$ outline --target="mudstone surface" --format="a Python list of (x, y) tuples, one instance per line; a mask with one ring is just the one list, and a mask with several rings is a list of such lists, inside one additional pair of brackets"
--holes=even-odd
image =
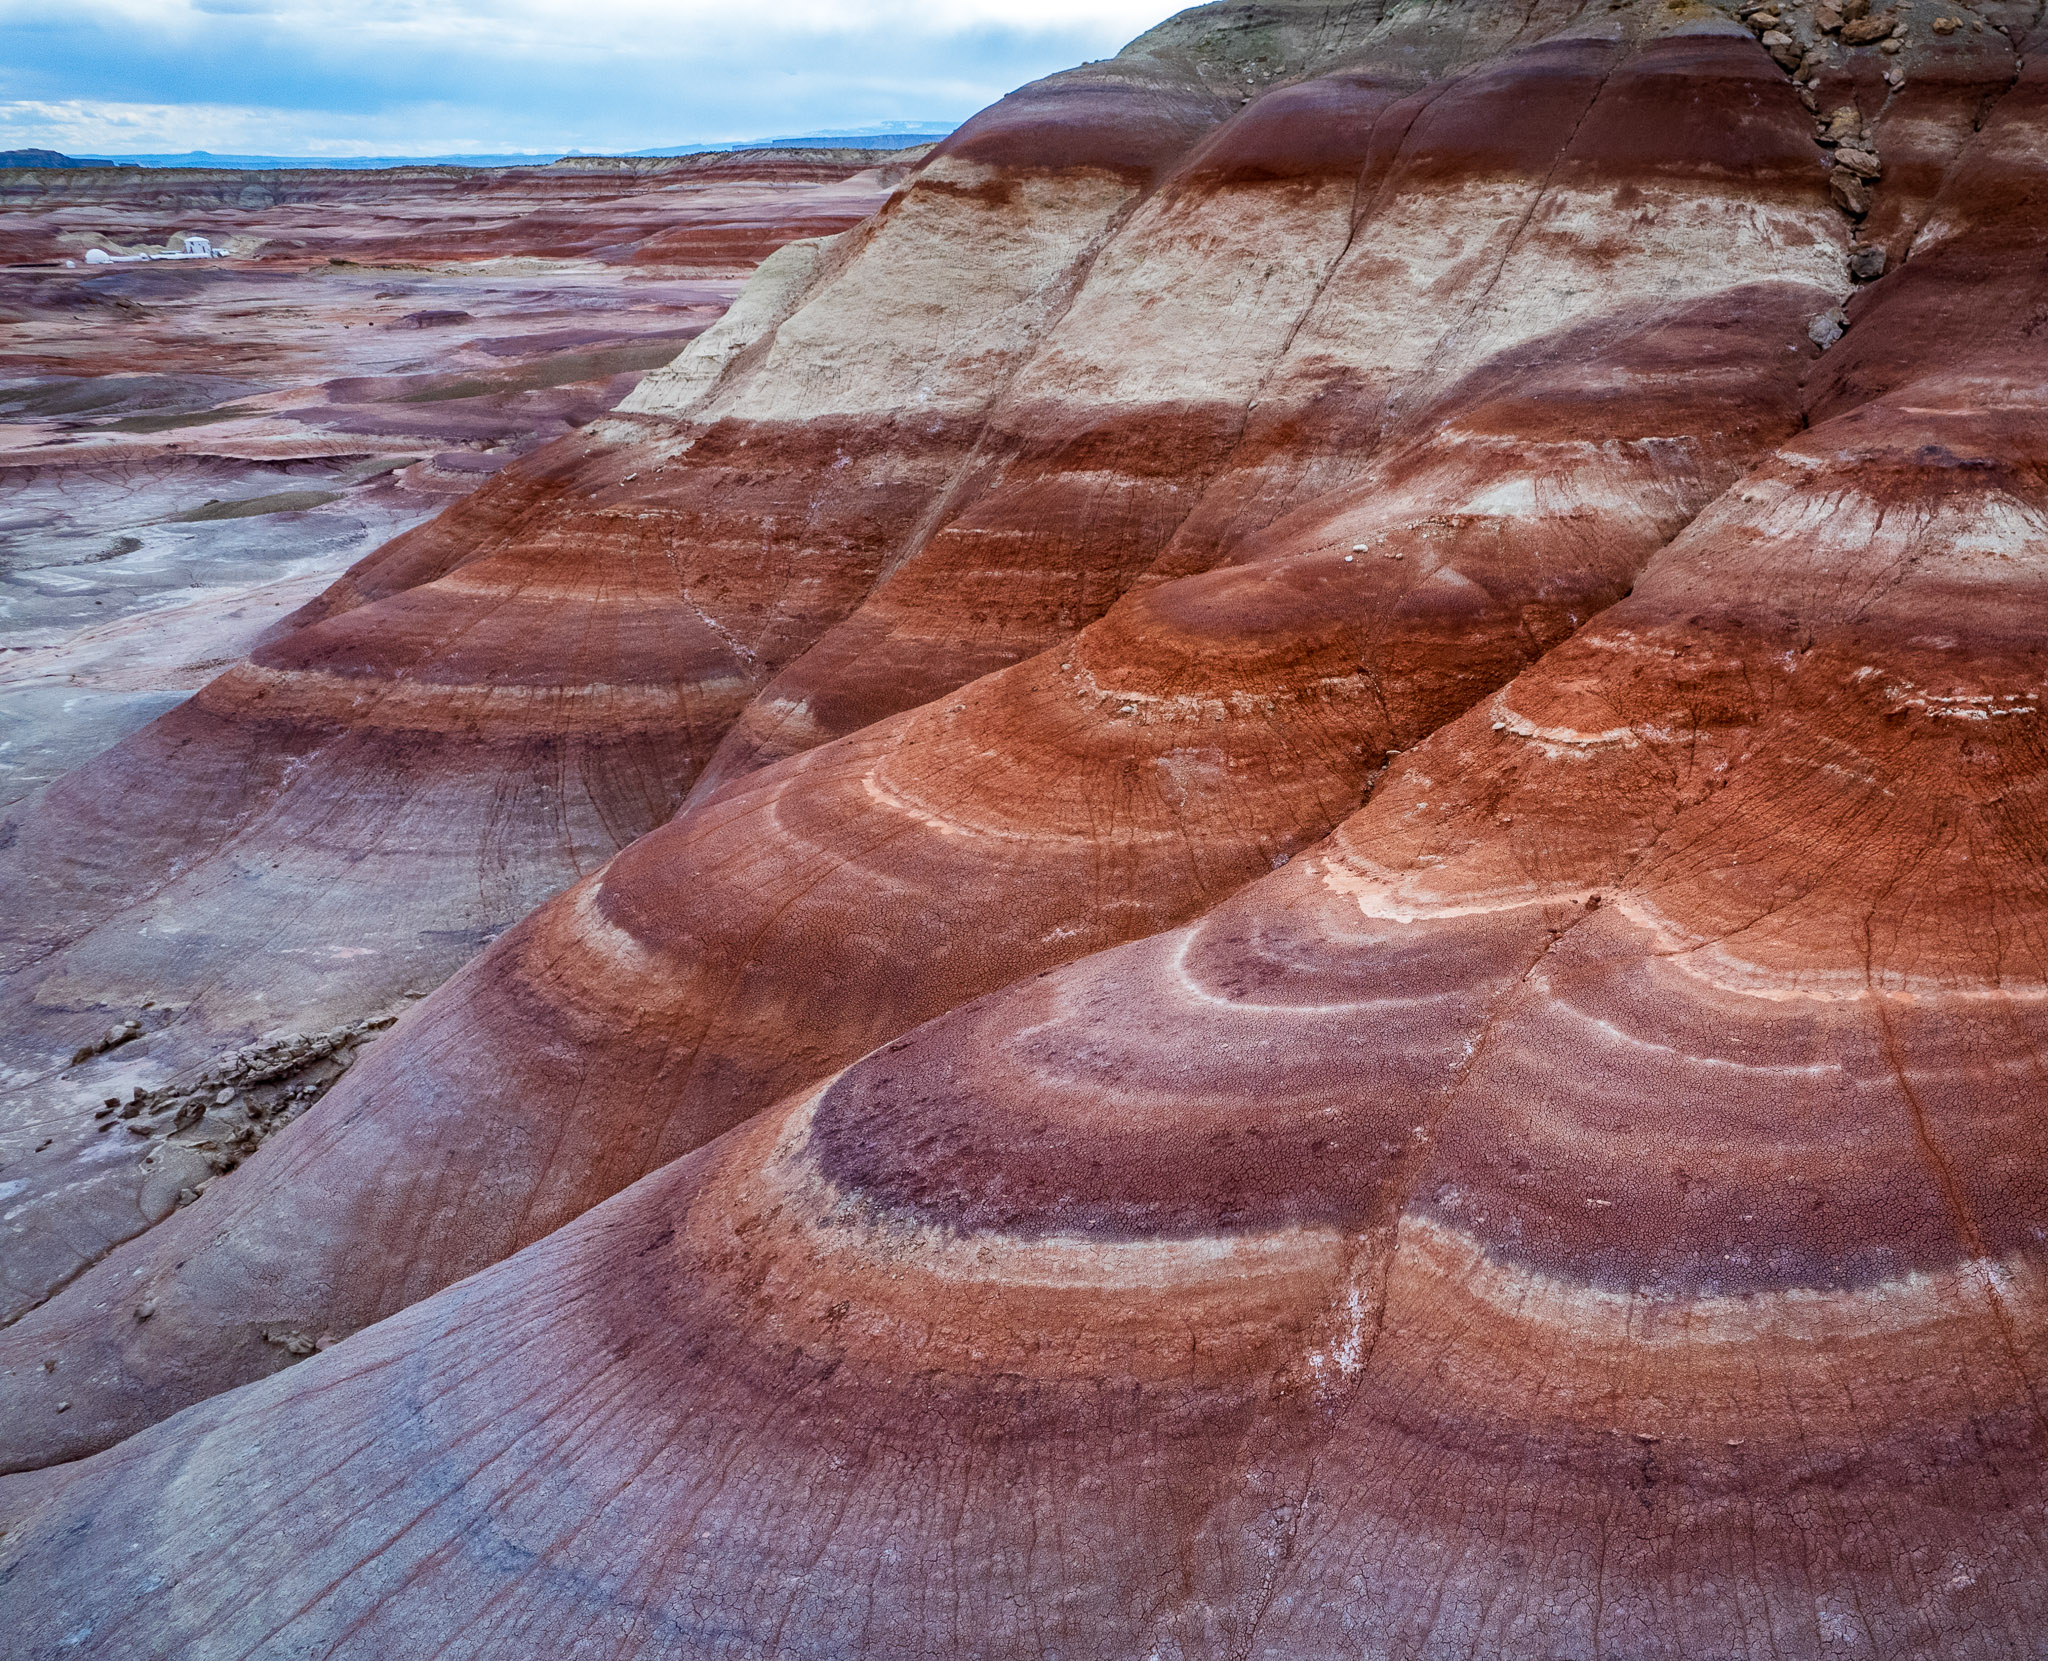
[[(271, 1656), (2024, 1658), (2048, 1647), (2048, 1031), (2048, 402), (2048, 60), (2029, 6), (1225, 0), (1003, 100), (912, 164), (858, 224), (780, 245), (717, 321), (615, 403), (358, 561), (192, 697), (6, 810), (0, 1012), (14, 1078), (48, 1080), (8, 1133), (9, 1320), (0, 1337), (0, 1598), (25, 1655)], [(152, 1218), (103, 1168), (154, 1122), (166, 1157), (234, 1167)]]

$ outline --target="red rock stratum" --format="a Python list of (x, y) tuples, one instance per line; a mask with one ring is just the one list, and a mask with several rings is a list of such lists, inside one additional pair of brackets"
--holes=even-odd
[[(1, 1335), (6, 1591), (30, 1654), (925, 1657), (2016, 1657), (2048, 1645), (2048, 1071), (2048, 764), (2039, 733), (2048, 674), (2048, 66), (2022, 9), (1228, 5), (1186, 12), (1111, 59), (1026, 88), (960, 130), (858, 228), (774, 255), (726, 317), (601, 424), (517, 465), (361, 567), (137, 748), (196, 846), (230, 820), (260, 830), (333, 746), (370, 782), (562, 759), (583, 797), (681, 806), (474, 958), (232, 1175), (26, 1308)], [(8, 997), (41, 1013), (151, 948), (100, 925), (90, 964), (61, 939), (67, 918), (119, 918), (121, 861), (166, 857), (75, 773), (9, 850), (36, 887)], [(91, 1129), (15, 1191), (54, 1234), (73, 1228)], [(468, 858), (460, 815), (413, 832), (412, 859)], [(282, 1064), (278, 1039), (205, 1075), (226, 1090)]]

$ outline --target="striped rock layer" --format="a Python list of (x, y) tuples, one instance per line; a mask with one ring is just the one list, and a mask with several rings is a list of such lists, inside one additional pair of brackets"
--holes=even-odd
[[(241, 1171), (6, 1331), (8, 1429), (9, 1574), (39, 1653), (934, 1656), (2029, 1656), (2048, 1635), (2043, 1165), (2042, 608), (2048, 522), (2042, 70), (2018, 69), (1961, 124), (1940, 177), (1897, 220), (1901, 255), (1823, 355), (1807, 325), (1844, 298), (1847, 240), (1794, 89), (1749, 34), (1717, 19), (1607, 13), (1435, 63), (1331, 7), (1339, 63), (1299, 66), (1136, 196), (975, 437), (979, 492), (737, 713), (690, 804), (478, 957)], [(1088, 525), (1122, 514), (1123, 594), (1077, 631), (1044, 598)], [(875, 660), (925, 664), (951, 642), (974, 680), (893, 711)], [(1223, 264), (1304, 295), (1286, 329), (1232, 310)], [(981, 592), (1025, 655), (1002, 667), (940, 601)], [(1255, 37), (1236, 6), (1176, 19), (1167, 36)], [(1315, 243), (1340, 168), (1352, 168), (1344, 236)], [(346, 1340), (287, 1372), (277, 1331)], [(1227, 443), (1201, 436), (1228, 380), (1241, 417)]]

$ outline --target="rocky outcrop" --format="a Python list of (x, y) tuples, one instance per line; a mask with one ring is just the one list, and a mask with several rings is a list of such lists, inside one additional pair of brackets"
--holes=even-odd
[[(1227, 7), (1175, 21), (1168, 42), (1223, 40), (1250, 66), (1315, 14), (1337, 41), (1103, 215), (1031, 338), (1003, 359), (902, 557), (768, 677), (686, 810), (506, 934), (232, 1176), (7, 1331), (12, 1463), (63, 1467), (12, 1480), (11, 1571), (39, 1589), (31, 1640), (133, 1655), (264, 1644), (345, 1653), (1327, 1655), (2024, 1656), (2041, 1637), (2042, 1364), (2037, 806), (2043, 492), (2040, 70), (1976, 113), (1894, 262), (1851, 294), (1856, 227), (1828, 180), (1872, 156), (1873, 219), (1898, 165), (1880, 109), (1814, 118), (1754, 30), (1659, 11), (1428, 60), (1360, 10)], [(893, 316), (868, 259), (888, 214), (857, 249), (802, 254), (666, 394), (692, 403), (691, 457), (827, 349), (795, 325), (845, 283), (864, 316)], [(455, 564), (298, 631), (354, 626), (473, 569)], [(1115, 590), (1096, 616), (1015, 595), (1036, 575)], [(1324, 143), (1336, 107), (1366, 131), (1345, 160), (1284, 165)], [(869, 662), (958, 658), (899, 695)], [(1166, 352), (1195, 317), (1244, 351)], [(1086, 540), (1106, 521), (1129, 566), (1104, 578)]]

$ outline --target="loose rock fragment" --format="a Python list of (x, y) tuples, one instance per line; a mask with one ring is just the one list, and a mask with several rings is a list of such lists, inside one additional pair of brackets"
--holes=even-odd
[(1834, 144), (1852, 143), (1862, 137), (1863, 125), (1860, 111), (1853, 106), (1842, 106), (1830, 113), (1822, 136), (1823, 142)]
[(130, 1018), (111, 1026), (97, 1039), (73, 1052), (69, 1064), (75, 1066), (128, 1042), (141, 1035), (142, 1023), (138, 1018)]
[(1834, 308), (1817, 315), (1810, 322), (1807, 330), (1808, 338), (1816, 345), (1825, 349), (1841, 339), (1848, 328), (1848, 321), (1845, 313), (1839, 308)]

